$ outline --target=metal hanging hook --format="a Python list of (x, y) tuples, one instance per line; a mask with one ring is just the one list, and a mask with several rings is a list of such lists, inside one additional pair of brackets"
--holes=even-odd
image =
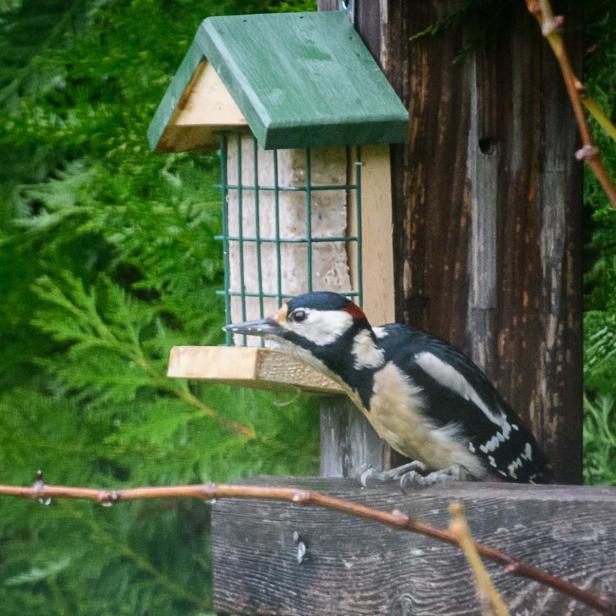
[(350, 20), (352, 24), (355, 24), (355, 0), (338, 0), (338, 10), (346, 13)]

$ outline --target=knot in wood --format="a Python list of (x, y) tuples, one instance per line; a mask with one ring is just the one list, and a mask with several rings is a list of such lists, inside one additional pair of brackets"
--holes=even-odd
[(478, 146), (481, 153), (485, 155), (489, 156), (496, 153), (497, 149), (497, 140), (491, 137), (487, 136), (478, 139)]
[(414, 603), (412, 596), (407, 594), (403, 594), (396, 598), (392, 603), (389, 611), (387, 612), (392, 616), (414, 616), (415, 612), (415, 608)]

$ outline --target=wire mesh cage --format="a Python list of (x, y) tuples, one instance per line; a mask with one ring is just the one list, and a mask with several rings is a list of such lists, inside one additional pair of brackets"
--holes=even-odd
[[(275, 313), (284, 300), (301, 293), (315, 291), (334, 291), (356, 299), (359, 305), (363, 304), (362, 272), (361, 152), (359, 146), (345, 146), (296, 149), (262, 149), (251, 132), (222, 132), (220, 140), (221, 184), (223, 216), (222, 235), (217, 237), (223, 242), (224, 262), (224, 289), (218, 292), (224, 296), (226, 322), (260, 318)], [(251, 338), (227, 335), (227, 344), (252, 345)], [(254, 344), (263, 344), (263, 340), (255, 339)]]

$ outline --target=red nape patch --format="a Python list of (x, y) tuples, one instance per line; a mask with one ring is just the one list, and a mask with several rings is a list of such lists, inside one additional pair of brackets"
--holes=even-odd
[(354, 320), (359, 320), (366, 319), (364, 312), (356, 304), (352, 303), (342, 309), (347, 312), (352, 316)]

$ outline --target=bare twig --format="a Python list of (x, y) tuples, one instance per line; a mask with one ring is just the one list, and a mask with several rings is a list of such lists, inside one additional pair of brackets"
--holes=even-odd
[(578, 160), (584, 160), (597, 178), (612, 205), (616, 210), (616, 188), (610, 176), (601, 161), (599, 152), (593, 144), (583, 108), (583, 94), (584, 87), (573, 71), (560, 31), (565, 19), (561, 16), (554, 16), (551, 5), (549, 0), (526, 0), (527, 9), (537, 20), (541, 28), (542, 33), (549, 43), (558, 62), (571, 103), (582, 140), (582, 148), (575, 153)]
[(587, 110), (608, 135), (612, 140), (616, 141), (616, 127), (607, 116), (595, 101), (585, 93), (583, 86), (580, 83), (580, 93), (583, 103)]
[(478, 600), (483, 614), (489, 616), (510, 616), (507, 608), (495, 587), (479, 555), (469, 529), (464, 513), (463, 505), (459, 502), (454, 502), (449, 505), (449, 511), (452, 517), (448, 530), (457, 538), (459, 546), (463, 550), (473, 572)]
[[(267, 487), (221, 484), (196, 484), (180, 486), (146, 487), (117, 490), (102, 490), (98, 489), (47, 485), (43, 481), (42, 475), (39, 470), (35, 484), (31, 487), (0, 485), (0, 495), (14, 496), (46, 502), (52, 498), (86, 499), (108, 506), (121, 502), (160, 498), (193, 498), (204, 500), (231, 498), (247, 498), (286, 501), (302, 505), (311, 505), (334, 510), (353, 516), (377, 522), (396, 529), (421, 534), (455, 546), (459, 545), (457, 537), (448, 530), (439, 529), (416, 520), (396, 509), (390, 513), (378, 510), (350, 501), (303, 489)], [(478, 542), (473, 542), (475, 548), (480, 555), (503, 566), (505, 572), (534, 580), (565, 594), (593, 608), (603, 614), (616, 615), (616, 605), (561, 578), (550, 574), (523, 561), (519, 561), (499, 550)]]

